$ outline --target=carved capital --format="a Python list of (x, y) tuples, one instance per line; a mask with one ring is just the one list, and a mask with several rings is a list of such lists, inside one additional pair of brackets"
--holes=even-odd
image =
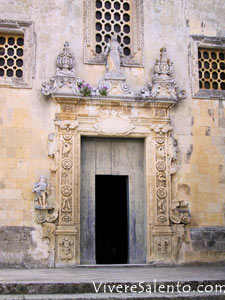
[(59, 129), (68, 131), (68, 132), (72, 130), (73, 130), (79, 126), (79, 124), (77, 120), (58, 120), (60, 121), (55, 121), (55, 124)]
[(160, 135), (164, 135), (170, 131), (172, 130), (172, 126), (171, 126), (168, 124), (155, 124), (151, 126), (151, 130), (155, 132), (156, 134)]

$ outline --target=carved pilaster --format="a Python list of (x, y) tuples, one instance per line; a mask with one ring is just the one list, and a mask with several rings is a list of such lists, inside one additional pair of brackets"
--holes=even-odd
[(166, 124), (164, 125), (156, 124), (151, 127), (154, 133), (155, 158), (155, 191), (156, 191), (155, 195), (156, 199), (155, 210), (154, 225), (169, 225), (169, 216), (170, 194), (170, 189), (171, 189), (170, 185), (168, 165), (167, 144), (168, 139), (167, 134), (172, 128), (172, 127)]
[(72, 264), (76, 263), (76, 254), (77, 234), (79, 229), (77, 227), (75, 217), (75, 208), (76, 210), (75, 201), (74, 157), (75, 153), (74, 149), (75, 137), (75, 130), (79, 123), (75, 120), (60, 120), (55, 122), (56, 126), (58, 127), (59, 141), (59, 156), (58, 179), (58, 185), (59, 219), (58, 226), (56, 232), (56, 244), (57, 250), (56, 265), (65, 264)]
[[(153, 136), (155, 155), (155, 212), (151, 234), (151, 247), (152, 251), (151, 255), (151, 259), (155, 261), (174, 262), (178, 259), (179, 250), (181, 241), (185, 238), (185, 225), (190, 222), (190, 214), (188, 204), (182, 200), (181, 201), (171, 200), (171, 177), (176, 171), (177, 153), (178, 151), (177, 142), (170, 134), (172, 127), (166, 123), (164, 119), (165, 124), (155, 124), (151, 126), (153, 132)], [(156, 116), (157, 117), (163, 117), (161, 114)]]

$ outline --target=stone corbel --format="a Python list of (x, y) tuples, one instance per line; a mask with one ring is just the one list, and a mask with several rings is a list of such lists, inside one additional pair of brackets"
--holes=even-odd
[(179, 201), (173, 200), (171, 206), (170, 215), (170, 219), (172, 223), (177, 224), (188, 224), (190, 221), (191, 217), (189, 208), (189, 204), (187, 202), (186, 204), (184, 200)]

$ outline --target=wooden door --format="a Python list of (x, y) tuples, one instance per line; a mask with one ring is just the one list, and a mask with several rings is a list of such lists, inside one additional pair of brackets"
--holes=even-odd
[[(128, 263), (145, 263), (146, 259), (146, 208), (145, 185), (144, 150), (144, 140), (140, 139), (98, 138), (91, 138), (83, 137), (81, 144), (81, 193), (80, 202), (81, 238), (81, 263), (86, 264), (96, 264), (96, 255), (95, 226), (96, 222), (95, 215), (95, 187), (96, 175), (118, 175), (127, 176), (128, 200), (127, 198), (128, 208)], [(111, 213), (110, 207), (115, 203), (109, 203), (108, 210), (104, 212), (106, 215)], [(115, 222), (117, 221), (115, 215)], [(107, 202), (107, 194), (106, 199)]]

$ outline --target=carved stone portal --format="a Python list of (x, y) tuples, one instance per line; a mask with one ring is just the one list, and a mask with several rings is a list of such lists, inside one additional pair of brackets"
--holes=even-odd
[[(186, 231), (186, 226), (190, 221), (190, 213), (186, 201), (171, 199), (172, 176), (176, 172), (178, 144), (171, 134), (173, 128), (170, 124), (169, 113), (171, 108), (177, 101), (185, 96), (185, 91), (179, 92), (171, 70), (172, 64), (166, 55), (166, 48), (161, 49), (160, 59), (156, 61), (152, 83), (142, 90), (140, 96), (129, 93), (125, 99), (123, 93), (115, 93), (114, 97), (110, 94), (100, 96), (92, 93), (89, 97), (83, 97), (77, 87), (78, 79), (75, 74), (75, 61), (66, 42), (63, 52), (58, 56), (56, 76), (51, 79), (49, 84), (44, 84), (41, 92), (60, 104), (61, 112), (56, 114), (55, 122), (56, 132), (49, 135), (48, 140), (48, 154), (52, 162), (51, 167), (54, 193), (48, 191), (48, 183), (42, 178), (34, 187), (37, 203), (35, 207), (37, 222), (43, 224), (44, 237), (49, 239), (51, 248), (50, 252), (54, 254), (54, 265), (60, 266), (80, 264), (80, 146), (81, 136), (96, 136), (141, 138), (145, 140), (146, 203), (147, 233), (147, 253), (146, 262), (176, 262), (178, 257), (180, 244), (184, 239)], [(110, 66), (109, 61), (103, 81), (112, 86), (119, 83), (126, 90), (126, 82), (122, 75), (118, 62), (114, 60), (119, 57), (110, 57), (115, 67)], [(54, 194), (51, 207), (47, 204), (51, 198)], [(136, 114), (130, 113), (134, 107)], [(109, 47), (107, 55), (113, 50)], [(128, 85), (126, 91), (130, 91)]]

